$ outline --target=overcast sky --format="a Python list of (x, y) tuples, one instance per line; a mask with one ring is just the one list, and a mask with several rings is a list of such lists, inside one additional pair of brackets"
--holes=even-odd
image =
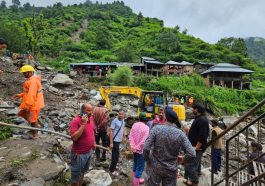
[[(254, 36), (265, 37), (265, 0), (124, 0), (125, 4), (129, 5), (137, 14), (140, 10), (144, 16), (155, 17), (164, 20), (165, 26), (172, 27), (179, 25), (182, 30), (186, 28), (188, 29), (188, 34), (190, 34), (200, 38), (208, 42), (213, 43), (217, 42), (220, 38), (227, 37), (247, 37)], [(83, 2), (86, 0), (20, 0), (22, 4), (29, 2), (37, 6), (44, 6), (51, 5), (59, 1), (66, 5)], [(114, 0), (99, 0), (99, 2), (111, 2)], [(9, 5), (13, 0), (6, 0)]]

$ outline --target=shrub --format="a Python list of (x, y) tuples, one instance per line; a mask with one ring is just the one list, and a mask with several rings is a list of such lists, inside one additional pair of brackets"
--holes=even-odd
[(128, 86), (132, 85), (133, 79), (133, 73), (130, 67), (124, 66), (123, 67), (119, 67), (115, 70), (113, 74), (111, 74), (109, 78), (110, 78), (110, 80), (113, 85), (122, 86)]

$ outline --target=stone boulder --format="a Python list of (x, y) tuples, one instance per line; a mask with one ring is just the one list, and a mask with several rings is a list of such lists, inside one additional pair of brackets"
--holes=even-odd
[(118, 111), (122, 108), (121, 105), (116, 105), (114, 106), (113, 106), (112, 110), (114, 111)]
[(94, 89), (90, 91), (90, 95), (95, 96), (97, 95), (97, 90)]
[(85, 182), (89, 182), (89, 185), (92, 186), (107, 186), (111, 185), (112, 181), (112, 180), (109, 174), (103, 170), (91, 170), (90, 172), (84, 175), (84, 178)]
[(136, 107), (138, 107), (139, 101), (140, 100), (135, 100), (131, 102), (130, 105)]
[(32, 180), (31, 180), (27, 182), (21, 184), (21, 186), (44, 186), (45, 184), (45, 182), (43, 178), (37, 178)]
[(58, 74), (53, 78), (52, 83), (54, 85), (60, 85), (58, 86), (63, 85), (67, 85), (65, 86), (69, 85), (73, 85), (74, 84), (72, 79), (68, 76), (64, 74)]

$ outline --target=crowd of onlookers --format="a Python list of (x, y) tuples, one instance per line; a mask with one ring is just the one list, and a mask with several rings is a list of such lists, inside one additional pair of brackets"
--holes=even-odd
[[(207, 142), (210, 132), (210, 122), (212, 126), (211, 134), (213, 139), (223, 131), (218, 125), (218, 120), (213, 120), (209, 122), (205, 114), (205, 107), (201, 104), (197, 103), (192, 105), (193, 111), (195, 118), (190, 127), (184, 131), (176, 113), (170, 107), (160, 108), (158, 114), (151, 120), (146, 119), (146, 113), (142, 112), (139, 115), (138, 121), (133, 124), (129, 134), (129, 141), (131, 149), (133, 153), (132, 178), (132, 182), (133, 186), (137, 186), (143, 183), (148, 186), (164, 185), (175, 186), (177, 181), (178, 169), (178, 164), (183, 164), (185, 169), (184, 180), (183, 182), (187, 185), (194, 186), (198, 185), (201, 172), (201, 162), (203, 154), (206, 149)], [(94, 148), (101, 143), (105, 147), (111, 148), (111, 162), (109, 168), (109, 173), (113, 176), (119, 176), (119, 171), (117, 165), (120, 155), (120, 145), (126, 139), (125, 130), (126, 121), (125, 120), (125, 111), (119, 110), (116, 118), (112, 120), (109, 128), (110, 119), (108, 111), (105, 107), (105, 100), (101, 100), (97, 107), (93, 108), (90, 104), (84, 104), (81, 109), (81, 113), (74, 118), (70, 124), (70, 131), (73, 142), (71, 157), (71, 165), (72, 185), (82, 185), (84, 174), (88, 169), (92, 154)], [(218, 175), (221, 170), (221, 151), (223, 146), (221, 137), (213, 143), (213, 172)], [(96, 147), (96, 161), (106, 161), (106, 150), (101, 151)], [(249, 156), (253, 159), (262, 150), (261, 146), (253, 143), (253, 151)], [(263, 157), (257, 160), (264, 163), (265, 157)], [(144, 170), (146, 174), (145, 180), (142, 175)]]
[[(172, 185), (176, 184), (176, 179), (178, 163), (185, 163), (186, 168), (185, 175), (187, 179), (187, 184), (194, 185), (198, 184), (198, 173), (201, 157), (206, 145), (209, 131), (208, 121), (204, 114), (204, 108), (198, 104), (193, 106), (194, 112), (196, 118), (193, 123), (188, 136), (179, 128), (180, 122), (177, 115), (170, 107), (160, 108), (158, 113), (153, 120), (148, 121), (144, 112), (140, 113), (138, 121), (132, 125), (129, 136), (129, 141), (133, 155), (133, 185), (135, 186), (145, 182), (146, 185), (160, 185), (161, 181), (165, 185)], [(118, 176), (117, 164), (119, 160), (120, 152), (120, 145), (125, 138), (125, 114), (123, 110), (119, 111), (117, 117), (111, 122), (109, 135), (107, 135), (108, 130), (109, 116), (108, 111), (105, 107), (105, 100), (99, 102), (98, 106), (94, 108), (89, 104), (82, 104), (81, 113), (74, 118), (70, 124), (70, 131), (73, 143), (71, 158), (72, 185), (82, 185), (84, 172), (87, 171), (93, 150), (96, 144), (100, 144), (100, 139), (105, 147), (109, 146), (112, 151), (109, 171), (111, 175)], [(96, 157), (97, 161), (106, 161), (106, 153), (103, 149), (101, 155), (99, 149), (96, 149)], [(141, 177), (144, 170), (146, 171), (146, 181)], [(179, 152), (185, 152), (183, 156), (179, 156)]]

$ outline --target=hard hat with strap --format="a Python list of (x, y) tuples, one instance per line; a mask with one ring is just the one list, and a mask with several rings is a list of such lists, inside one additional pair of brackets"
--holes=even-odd
[(30, 65), (25, 65), (20, 68), (20, 73), (29, 72), (35, 72), (35, 69)]

